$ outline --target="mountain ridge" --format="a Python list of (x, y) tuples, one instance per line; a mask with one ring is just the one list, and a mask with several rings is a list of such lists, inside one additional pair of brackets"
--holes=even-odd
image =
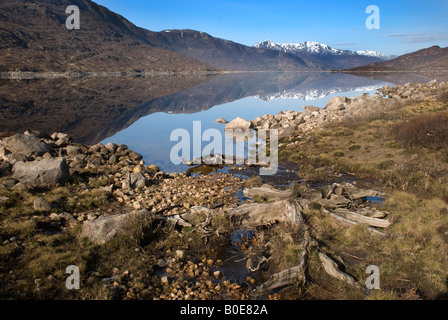
[(399, 56), (397, 58), (390, 60), (376, 63), (372, 63), (364, 66), (352, 68), (344, 71), (349, 72), (376, 72), (383, 71), (381, 72), (408, 71), (448, 71), (448, 47), (442, 48), (436, 45), (410, 53)]
[[(217, 69), (199, 61), (159, 48), (150, 45), (145, 38), (144, 30), (136, 26), (122, 16), (89, 0), (42, 0), (38, 2), (26, 0), (21, 1), (3, 0), (0, 4), (0, 15), (2, 22), (0, 29), (0, 71), (52, 71), (56, 72), (79, 71), (104, 71), (145, 70), (208, 71)], [(77, 30), (68, 30), (64, 24), (68, 16), (65, 11), (68, 5), (75, 5), (79, 7), (81, 28)]]
[(255, 48), (224, 39), (214, 37), (205, 32), (188, 29), (168, 29), (160, 32), (145, 30), (146, 38), (149, 42), (156, 47), (170, 50), (182, 55), (204, 62), (217, 68), (233, 71), (284, 71), (288, 70), (301, 71), (322, 70), (324, 69), (321, 65), (287, 53), (270, 50)]
[(324, 65), (328, 69), (334, 69), (339, 70), (359, 66), (365, 65), (369, 63), (382, 61), (387, 58), (380, 52), (366, 50), (362, 51), (356, 51), (336, 49), (322, 43), (317, 42), (307, 41), (300, 43), (277, 43), (270, 40), (266, 40), (253, 45), (253, 47), (260, 48), (270, 49), (292, 54), (293, 55)]

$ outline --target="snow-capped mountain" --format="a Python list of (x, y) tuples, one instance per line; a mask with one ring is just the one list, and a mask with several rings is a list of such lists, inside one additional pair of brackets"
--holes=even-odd
[(270, 40), (266, 40), (254, 45), (254, 47), (258, 48), (276, 50), (295, 55), (301, 58), (309, 59), (315, 62), (326, 64), (329, 69), (342, 69), (349, 68), (353, 66), (362, 66), (374, 62), (378, 62), (386, 59), (386, 57), (380, 52), (366, 50), (360, 51), (343, 50), (334, 48), (322, 43), (308, 41), (301, 43), (296, 43), (284, 44), (276, 43)]
[(277, 99), (289, 99), (302, 100), (307, 101), (320, 99), (332, 94), (340, 92), (349, 91), (358, 92), (373, 91), (386, 85), (390, 85), (391, 84), (386, 82), (382, 82), (377, 84), (368, 86), (352, 87), (345, 87), (323, 88), (318, 88), (308, 89), (304, 90), (303, 88), (292, 88), (278, 92), (261, 95), (254, 95), (253, 97), (261, 101), (270, 102)]
[(298, 43), (282, 44), (276, 43), (270, 40), (266, 40), (261, 42), (254, 45), (254, 47), (261, 48), (275, 49), (276, 50), (285, 52), (290, 53), (306, 52), (314, 54), (321, 54), (344, 55), (360, 55), (372, 57), (385, 58), (385, 57), (381, 52), (375, 51), (365, 50), (359, 51), (355, 51), (336, 49), (322, 43), (316, 42), (307, 41), (302, 43)]
[(363, 50), (361, 51), (356, 51), (359, 55), (363, 55), (372, 57), (376, 57), (384, 59), (386, 59), (386, 57), (383, 53), (378, 51)]

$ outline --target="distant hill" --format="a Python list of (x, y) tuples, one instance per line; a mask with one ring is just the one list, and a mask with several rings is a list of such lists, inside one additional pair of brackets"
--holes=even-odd
[(301, 58), (305, 60), (310, 61), (322, 66), (324, 69), (339, 70), (365, 65), (369, 63), (379, 62), (388, 59), (380, 52), (366, 50), (357, 52), (353, 51), (336, 49), (321, 43), (308, 41), (301, 43), (284, 44), (266, 40), (254, 45), (254, 47), (259, 48), (270, 49), (283, 52), (288, 53)]
[(167, 30), (160, 32), (145, 31), (146, 38), (153, 46), (173, 51), (180, 54), (202, 61), (215, 67), (227, 70), (240, 71), (299, 71), (324, 70), (326, 67), (319, 63), (287, 53), (269, 49), (250, 47), (227, 40), (214, 37), (206, 33), (192, 30)]
[[(145, 38), (145, 33), (143, 29), (137, 27), (121, 16), (89, 0), (41, 0), (37, 1), (23, 0), (1, 0), (0, 5), (0, 71), (13, 71), (17, 70), (32, 71), (53, 71), (60, 72), (80, 70), (91, 71), (115, 71), (150, 70), (160, 71), (171, 70), (183, 71), (216, 69), (209, 66), (205, 63), (165, 50), (151, 46)], [(75, 5), (79, 7), (81, 28), (77, 30), (68, 30), (65, 26), (65, 22), (68, 16), (65, 12), (68, 5)]]
[(372, 63), (367, 65), (350, 69), (344, 71), (353, 72), (362, 72), (395, 71), (424, 71), (428, 72), (433, 71), (448, 71), (448, 47), (444, 48), (440, 48), (439, 46), (432, 46), (432, 47), (424, 49), (411, 53), (403, 55), (391, 60), (376, 63)]

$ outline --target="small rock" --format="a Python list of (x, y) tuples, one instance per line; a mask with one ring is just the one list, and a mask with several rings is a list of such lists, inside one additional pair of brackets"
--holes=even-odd
[(155, 173), (159, 172), (160, 170), (160, 168), (156, 165), (152, 164), (148, 166), (148, 171)]
[(117, 145), (114, 143), (107, 143), (105, 146), (105, 147), (109, 152), (113, 154), (117, 151), (118, 145)]
[(98, 215), (92, 212), (91, 212), (87, 214), (87, 219), (88, 221), (92, 221), (96, 219), (97, 219), (98, 216), (96, 216)]
[(165, 267), (167, 265), (167, 261), (165, 259), (161, 258), (157, 260), (157, 266), (161, 268)]
[(181, 250), (176, 250), (175, 254), (177, 258), (177, 259), (182, 260), (185, 258), (185, 251)]
[(163, 276), (162, 278), (161, 276), (161, 283), (164, 284), (168, 284), (169, 283), (168, 278), (167, 276)]
[(42, 212), (46, 212), (50, 211), (51, 207), (50, 203), (45, 199), (43, 197), (39, 197), (35, 199), (33, 203), (33, 206), (36, 211)]
[(68, 145), (66, 148), (66, 151), (68, 155), (73, 156), (81, 153), (82, 151), (80, 147), (72, 145)]
[(60, 217), (59, 215), (55, 213), (51, 213), (49, 217), (51, 221), (58, 222), (59, 222), (61, 218)]
[(9, 187), (10, 188), (14, 186), (17, 182), (17, 180), (13, 179), (7, 179), (2, 182), (2, 183), (5, 187)]

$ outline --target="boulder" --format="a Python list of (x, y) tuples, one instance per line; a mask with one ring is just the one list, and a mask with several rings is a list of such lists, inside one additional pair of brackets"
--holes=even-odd
[(73, 145), (69, 145), (66, 147), (66, 151), (69, 156), (74, 156), (81, 153), (82, 151), (82, 150), (79, 146)]
[(69, 169), (65, 160), (61, 158), (55, 159), (42, 159), (42, 160), (24, 163), (25, 162), (18, 162), (14, 164), (12, 177), (28, 187), (29, 188), (52, 188), (66, 184), (70, 179)]
[(105, 148), (112, 154), (114, 154), (116, 151), (118, 147), (118, 145), (114, 143), (110, 142), (105, 145)]
[(328, 101), (326, 105), (326, 110), (331, 111), (343, 110), (345, 107), (348, 101), (349, 100), (345, 97), (339, 97), (335, 96)]
[(129, 151), (129, 153), (128, 154), (131, 159), (135, 161), (140, 161), (143, 157), (142, 155), (134, 151)]
[(226, 124), (225, 129), (226, 130), (232, 130), (239, 129), (246, 130), (250, 128), (252, 123), (240, 117), (237, 117), (229, 123)]
[(3, 144), (5, 148), (13, 153), (21, 153), (27, 156), (36, 155), (42, 155), (47, 152), (51, 152), (51, 148), (46, 144), (42, 142), (35, 136), (31, 135), (19, 134), (14, 135), (3, 139)]
[[(143, 224), (145, 219), (151, 219), (151, 214), (146, 210), (138, 210), (140, 211), (135, 211), (125, 214), (120, 214), (104, 217), (104, 216), (92, 221), (88, 221), (84, 222), (82, 229), (81, 237), (89, 239), (93, 244), (103, 245), (123, 233), (129, 232), (132, 237), (132, 232), (138, 232), (140, 228)], [(136, 234), (135, 234), (137, 236), (141, 236)]]
[(146, 186), (147, 180), (144, 175), (140, 172), (135, 172), (137, 173), (133, 173), (130, 178), (130, 186), (133, 188), (142, 188)]

